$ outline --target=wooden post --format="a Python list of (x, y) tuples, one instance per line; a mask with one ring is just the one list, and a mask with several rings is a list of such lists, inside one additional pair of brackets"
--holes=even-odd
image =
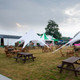
[(1, 38), (1, 46), (4, 46), (4, 38)]

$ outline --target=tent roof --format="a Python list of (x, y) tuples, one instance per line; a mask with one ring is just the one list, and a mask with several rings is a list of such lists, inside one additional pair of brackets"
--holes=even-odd
[(55, 41), (60, 41), (57, 39), (51, 39)]
[(59, 41), (59, 40), (54, 38), (53, 36), (47, 35), (46, 35), (49, 39), (55, 41)]
[(78, 32), (73, 38), (72, 40), (71, 40), (67, 43), (62, 46), (53, 52), (53, 53), (57, 51), (62, 48), (68, 44), (73, 44), (75, 42), (80, 40), (80, 32)]
[(44, 40), (49, 40), (51, 39), (47, 37), (45, 33), (41, 35), (43, 36), (39, 37), (42, 38)]
[(24, 44), (23, 49), (30, 41), (34, 40), (37, 40), (41, 42), (42, 43), (47, 46), (43, 41), (37, 34), (38, 33), (33, 32), (35, 31), (29, 30), (31, 31), (27, 32), (27, 34), (26, 34), (16, 41), (17, 42), (18, 41), (22, 41), (23, 39), (24, 42)]
[(73, 38), (72, 40), (67, 43), (73, 44), (75, 42), (80, 40), (80, 32), (78, 32)]

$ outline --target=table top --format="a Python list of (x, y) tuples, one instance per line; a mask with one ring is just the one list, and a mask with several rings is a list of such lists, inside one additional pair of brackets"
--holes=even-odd
[(22, 50), (13, 50), (10, 52), (20, 52)]
[(8, 48), (8, 50), (13, 50), (15, 48)]
[(74, 63), (79, 60), (80, 60), (80, 57), (76, 57), (75, 56), (71, 57), (62, 61), (63, 62), (70, 63)]
[(20, 52), (17, 54), (24, 55), (33, 55), (30, 53)]
[(14, 48), (8, 48), (8, 51), (10, 51), (14, 50)]

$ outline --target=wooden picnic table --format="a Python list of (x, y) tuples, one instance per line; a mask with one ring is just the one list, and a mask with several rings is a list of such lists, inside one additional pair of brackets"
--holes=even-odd
[(37, 58), (33, 56), (34, 55), (30, 53), (18, 52), (16, 58), (15, 56), (16, 62), (19, 58), (20, 59), (24, 61), (24, 64), (27, 60), (32, 59), (34, 62), (34, 58)]
[[(74, 71), (75, 76), (77, 77), (77, 72), (79, 72), (80, 71), (80, 67), (79, 65), (76, 69), (74, 65), (75, 64), (80, 64), (80, 63), (76, 62), (80, 60), (80, 57), (76, 57), (74, 56), (72, 57), (71, 57), (62, 61), (62, 64), (59, 66), (57, 67), (60, 68), (60, 72), (61, 74), (63, 69), (64, 69), (72, 71)], [(66, 68), (65, 66), (66, 64)]]
[(10, 51), (14, 50), (14, 48), (8, 48), (8, 51)]
[(11, 53), (16, 53), (21, 52), (21, 50), (12, 50)]

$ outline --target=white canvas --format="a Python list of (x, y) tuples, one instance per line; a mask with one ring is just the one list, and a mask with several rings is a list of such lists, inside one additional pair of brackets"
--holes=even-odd
[(27, 32), (27, 34), (26, 34), (16, 41), (17, 42), (18, 41), (22, 41), (23, 39), (24, 43), (23, 48), (31, 41), (33, 40), (37, 40), (47, 46), (43, 41), (37, 34), (37, 32), (36, 34), (33, 30), (29, 30), (31, 31)]

